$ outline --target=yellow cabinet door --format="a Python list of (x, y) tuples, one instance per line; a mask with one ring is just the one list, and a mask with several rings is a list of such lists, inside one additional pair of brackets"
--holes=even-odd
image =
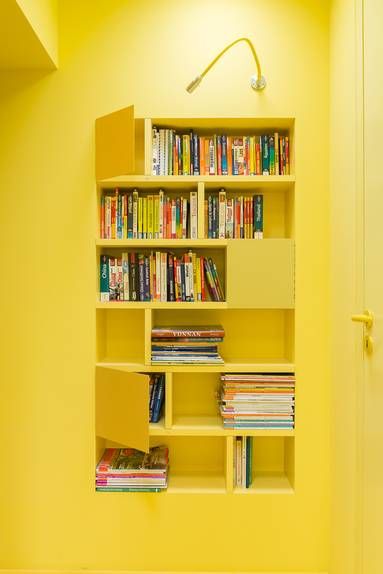
[(229, 308), (289, 309), (294, 307), (294, 241), (290, 239), (275, 239), (251, 240), (230, 240), (227, 249), (227, 268), (226, 272), (227, 282), (227, 300)]
[(117, 369), (96, 367), (96, 387), (95, 391), (96, 399), (96, 435), (124, 446), (135, 448), (142, 451), (148, 452), (149, 448), (149, 379), (147, 375), (125, 372)]
[(109, 178), (127, 174), (133, 174), (135, 171), (135, 129), (134, 106), (130, 106), (96, 119), (96, 178), (98, 181)]

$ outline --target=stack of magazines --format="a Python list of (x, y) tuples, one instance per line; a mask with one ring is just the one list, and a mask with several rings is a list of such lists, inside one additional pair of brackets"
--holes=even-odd
[(222, 364), (223, 360), (218, 351), (218, 343), (223, 341), (224, 334), (224, 330), (222, 326), (205, 326), (191, 327), (154, 327), (152, 330), (152, 363), (161, 364)]
[(96, 490), (107, 492), (159, 492), (167, 488), (168, 459), (168, 448), (164, 446), (151, 447), (149, 453), (145, 453), (131, 448), (107, 448), (96, 468)]
[(294, 429), (295, 381), (295, 376), (291, 374), (244, 374), (221, 374), (221, 383), (220, 407), (224, 427), (238, 429), (266, 428), (271, 429)]

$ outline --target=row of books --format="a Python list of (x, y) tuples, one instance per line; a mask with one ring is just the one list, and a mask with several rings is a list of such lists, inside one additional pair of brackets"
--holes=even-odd
[(164, 446), (151, 447), (149, 453), (145, 453), (131, 448), (106, 448), (103, 455), (96, 468), (96, 490), (107, 492), (160, 492), (167, 488), (168, 465), (169, 463), (168, 448)]
[(154, 327), (152, 330), (151, 342), (152, 340), (152, 363), (165, 364), (219, 364), (224, 362), (218, 351), (218, 343), (223, 341), (224, 335), (224, 330), (222, 326), (218, 325), (217, 326), (193, 327), (195, 326), (177, 327)]
[(288, 175), (290, 171), (290, 151), (289, 136), (280, 134), (276, 132), (259, 135), (252, 135), (234, 136), (223, 134), (216, 134), (209, 136), (200, 135), (191, 131), (185, 134), (179, 134), (173, 129), (158, 129), (154, 127), (152, 131), (152, 175)]
[(217, 195), (209, 195), (204, 204), (205, 234), (205, 238), (219, 239), (223, 239), (227, 238), (232, 239), (263, 239), (263, 195), (259, 194), (251, 196), (233, 196), (227, 197), (225, 189), (221, 189)]
[(250, 488), (252, 481), (253, 444), (253, 437), (238, 436), (235, 440), (234, 451), (234, 486), (241, 488)]
[(294, 429), (295, 391), (295, 376), (291, 374), (247, 374), (221, 374), (220, 410), (223, 420), (223, 428), (245, 429), (260, 428), (277, 429)]
[(149, 422), (153, 423), (157, 423), (160, 419), (164, 402), (165, 396), (165, 374), (164, 373), (160, 374), (151, 374), (149, 382)]
[(184, 196), (176, 197), (166, 195), (163, 190), (159, 190), (158, 194), (152, 194), (141, 196), (136, 189), (131, 192), (116, 189), (111, 193), (106, 193), (101, 194), (100, 213), (100, 239), (168, 239), (197, 238), (197, 223), (198, 219), (197, 192), (190, 192), (190, 200)]
[(191, 302), (208, 300), (208, 294), (212, 301), (225, 301), (223, 289), (214, 260), (189, 251), (181, 256), (177, 256), (170, 252), (155, 251), (147, 254), (134, 252), (124, 253), (118, 257), (102, 254), (100, 258), (100, 302), (117, 301), (152, 301)]

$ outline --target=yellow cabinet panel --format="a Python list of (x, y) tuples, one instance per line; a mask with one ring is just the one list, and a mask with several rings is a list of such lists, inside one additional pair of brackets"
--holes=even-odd
[(276, 308), (285, 309), (294, 308), (294, 241), (289, 239), (275, 239), (251, 240), (232, 240), (228, 242), (227, 253), (227, 300), (229, 308), (262, 308), (271, 309)]
[(117, 443), (147, 452), (149, 448), (149, 376), (140, 374), (130, 373), (110, 368), (96, 367), (96, 435)]
[(130, 106), (96, 119), (96, 179), (99, 180), (121, 175), (134, 173), (135, 167), (135, 129), (134, 106)]

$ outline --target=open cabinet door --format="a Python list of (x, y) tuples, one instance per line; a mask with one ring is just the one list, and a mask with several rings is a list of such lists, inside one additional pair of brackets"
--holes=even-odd
[(149, 376), (140, 374), (131, 373), (109, 368), (96, 367), (96, 435), (125, 446), (148, 452), (149, 448)]
[(135, 173), (135, 129), (134, 106), (130, 106), (96, 119), (96, 177), (97, 181), (123, 175)]

